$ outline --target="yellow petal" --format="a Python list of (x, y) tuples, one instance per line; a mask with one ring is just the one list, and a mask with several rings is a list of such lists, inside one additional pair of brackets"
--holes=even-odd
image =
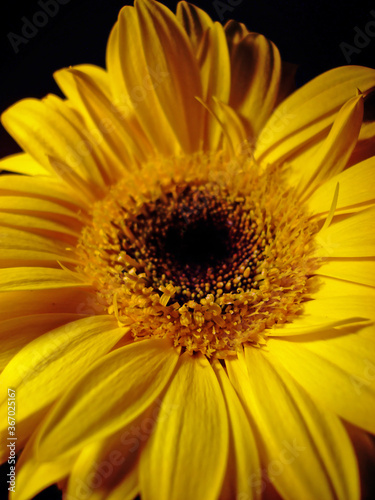
[(349, 500), (360, 499), (358, 471), (355, 456), (349, 439), (339, 419), (332, 413), (318, 406), (273, 356), (261, 349), (250, 347), (245, 349), (245, 357), (240, 354), (240, 359), (231, 361), (227, 363), (229, 377), (243, 401), (257, 431), (257, 438), (260, 444), (262, 460), (267, 473), (267, 478), (260, 478), (263, 489), (267, 493), (267, 482), (271, 482), (282, 496), (291, 500), (315, 500), (319, 498), (327, 500), (332, 499)]
[(0, 292), (8, 291), (35, 290), (60, 288), (83, 287), (89, 285), (87, 281), (86, 282), (77, 274), (60, 269), (43, 268), (33, 267), (30, 268), (24, 267), (19, 268), (1, 269), (0, 272)]
[(279, 52), (276, 46), (262, 35), (255, 33), (250, 33), (238, 43), (233, 46), (231, 56), (232, 78), (232, 86), (229, 104), (249, 121), (256, 138), (275, 107), (278, 96), (281, 71), (281, 61)]
[(50, 462), (38, 462), (34, 454), (31, 446), (27, 446), (23, 451), (17, 463), (16, 470), (16, 492), (10, 496), (11, 500), (33, 500), (37, 494), (49, 486), (59, 481), (68, 475), (74, 462), (74, 458), (71, 457), (60, 460), (60, 458)]
[(186, 353), (181, 356), (180, 363), (165, 394), (157, 425), (141, 457), (140, 468), (140, 479), (141, 495), (144, 500), (152, 500), (160, 498), (171, 500), (179, 500), (183, 498), (193, 498), (197, 500), (217, 500), (224, 479), (228, 448), (228, 425), (227, 414), (221, 389), (210, 364), (203, 355), (191, 356)]
[(329, 259), (324, 262), (323, 263), (316, 272), (316, 274), (354, 282), (375, 287), (375, 258), (360, 259), (350, 258), (343, 258), (341, 259)]
[(335, 320), (343, 320), (351, 318), (360, 318), (370, 320), (375, 318), (375, 311), (373, 306), (374, 302), (374, 292), (370, 293), (371, 288), (363, 287), (363, 295), (357, 295), (353, 288), (353, 293), (350, 293), (351, 283), (347, 283), (348, 294), (345, 293), (344, 282), (338, 281), (338, 288), (342, 290), (333, 296), (329, 296), (323, 295), (320, 291), (312, 297), (314, 300), (307, 301), (304, 305), (304, 314), (312, 320), (317, 316)]
[(103, 496), (103, 500), (134, 500), (139, 493), (138, 474), (138, 466), (135, 466), (124, 479), (117, 487), (112, 490), (108, 496)]
[[(350, 296), (359, 298), (359, 302), (364, 297), (375, 298), (375, 293), (373, 288), (356, 283), (343, 281), (328, 277), (318, 277), (319, 284), (315, 293), (311, 296), (315, 299), (321, 299), (322, 301), (321, 305), (323, 306), (324, 301), (329, 298)], [(309, 304), (306, 301), (305, 307)]]
[(203, 110), (200, 104), (196, 101), (195, 96), (202, 97), (202, 91), (197, 64), (192, 51), (188, 37), (186, 33), (170, 10), (159, 2), (153, 2), (149, 0), (140, 0), (135, 6), (139, 25), (140, 35), (146, 63), (149, 67), (157, 70), (163, 78), (159, 85), (154, 85), (154, 91), (166, 117), (185, 152), (192, 152), (197, 151), (200, 145)]
[(85, 446), (80, 453), (75, 463), (69, 479), (67, 490), (67, 497), (76, 498), (83, 500), (102, 500), (126, 499), (133, 500), (139, 492), (138, 479), (138, 468), (139, 456), (153, 429), (157, 422), (162, 400), (158, 399), (156, 403), (135, 420), (114, 434)]
[(17, 153), (0, 159), (0, 170), (33, 176), (45, 176), (50, 174), (50, 170), (45, 168), (31, 156), (25, 153)]
[(82, 134), (82, 122), (78, 120), (75, 114), (69, 116), (69, 110), (64, 101), (58, 99), (54, 100), (50, 98), (40, 102), (36, 99), (25, 99), (18, 102), (6, 110), (2, 116), (2, 123), (7, 130), (21, 146), (28, 153), (49, 172), (53, 173), (47, 157), (51, 156), (69, 164), (73, 168), (87, 181), (92, 181), (100, 186), (104, 183), (92, 153), (93, 144)]
[[(47, 407), (83, 373), (99, 358), (110, 350), (126, 332), (118, 327), (116, 320), (113, 316), (106, 315), (85, 318), (59, 327), (34, 339), (18, 352), (5, 368), (0, 377), (1, 387), (5, 388), (12, 387), (17, 393), (17, 429), (18, 447), (22, 445), (40, 420), (43, 410)], [(2, 435), (6, 434), (6, 418), (4, 415), (0, 429)], [(7, 392), (3, 390), (1, 396), (1, 404), (6, 404)]]
[(22, 316), (37, 314), (54, 313), (72, 313), (88, 315), (97, 315), (105, 313), (103, 306), (98, 302), (96, 294), (91, 289), (69, 288), (59, 288), (54, 289), (34, 290), (31, 294), (29, 290), (23, 291), (4, 292), (1, 294), (0, 307), (0, 319), (1, 321)]
[[(107, 65), (112, 85), (115, 105), (126, 121), (136, 115), (136, 121), (144, 132), (146, 136), (146, 144), (149, 143), (159, 151), (165, 154), (172, 154), (178, 151), (179, 147), (176, 137), (165, 115), (156, 93), (157, 87), (166, 85), (166, 81), (170, 78), (170, 72), (155, 61), (148, 62), (145, 57), (136, 10), (132, 7), (126, 6), (120, 11), (119, 18), (110, 35), (107, 48)], [(133, 71), (128, 71), (130, 66)]]
[(81, 315), (70, 313), (49, 313), (45, 314), (39, 314), (14, 318), (7, 320), (1, 321), (0, 326), (0, 338), (2, 348), (0, 352), (0, 372), (14, 356), (19, 351), (27, 344), (36, 338), (49, 331), (59, 326), (81, 318)]
[(339, 194), (335, 214), (348, 213), (366, 208), (366, 205), (373, 205), (375, 201), (375, 157), (371, 157), (358, 164), (347, 169), (323, 183), (311, 196), (307, 201), (308, 209), (314, 214), (318, 214), (320, 217), (325, 215), (330, 211), (332, 200), (337, 184), (339, 184)]
[[(354, 328), (335, 338), (305, 342), (294, 342), (275, 339), (269, 339), (268, 346), (269, 350), (310, 394), (328, 408), (355, 425), (373, 433), (375, 432), (375, 364), (374, 325), (362, 329)], [(373, 338), (366, 338), (362, 332), (367, 332)]]
[(31, 250), (6, 249), (0, 252), (0, 268), (7, 268), (24, 266), (28, 267), (32, 267), (36, 266), (41, 267), (48, 267), (61, 268), (60, 263), (68, 264), (69, 263), (76, 265), (80, 263), (75, 259), (59, 254), (55, 254), (47, 252), (42, 252)]
[(127, 169), (135, 168), (138, 160), (145, 160), (144, 138), (137, 142), (136, 131), (131, 128), (131, 123), (120, 115), (111, 101), (99, 88), (96, 81), (76, 67), (57, 71), (54, 76), (59, 85), (74, 104), (80, 109), (85, 110), (85, 118), (92, 133), (94, 134), (99, 147), (97, 151), (101, 153), (101, 161), (105, 164), (106, 174), (112, 182)]
[(178, 20), (182, 25), (189, 36), (194, 52), (197, 53), (200, 44), (207, 29), (211, 28), (214, 24), (210, 17), (201, 9), (185, 1), (180, 1), (177, 5), (176, 15)]
[(54, 239), (41, 236), (22, 230), (11, 228), (2, 228), (0, 235), (0, 250), (24, 250), (55, 253), (58, 254), (65, 254), (71, 258), (75, 257), (73, 251), (67, 247), (66, 243)]
[(266, 124), (259, 138), (255, 152), (255, 158), (265, 163), (272, 163), (288, 159), (292, 154), (312, 147), (331, 126), (337, 113), (343, 104), (356, 95), (357, 88), (363, 92), (372, 87), (375, 80), (375, 70), (356, 66), (344, 66), (329, 71), (317, 77), (296, 91), (279, 106)]
[(370, 208), (357, 213), (353, 214), (343, 220), (333, 223), (328, 227), (321, 230), (315, 238), (319, 246), (316, 252), (317, 256), (322, 257), (375, 257), (375, 232), (371, 229), (374, 227), (375, 213), (375, 208)]
[(345, 167), (357, 142), (358, 137), (362, 122), (363, 114), (363, 96), (359, 95), (346, 102), (339, 111), (331, 129), (327, 137), (320, 148), (312, 156), (307, 164), (299, 162), (297, 157), (293, 163), (293, 168), (296, 172), (300, 170), (300, 179), (298, 187), (303, 199), (307, 199), (312, 192), (322, 183), (333, 176), (341, 172)]
[(60, 180), (52, 177), (43, 176), (33, 177), (32, 178), (23, 176), (1, 175), (0, 178), (0, 193), (10, 195), (22, 195), (33, 196), (38, 199), (49, 199), (55, 202), (63, 202), (66, 204), (70, 204), (87, 210), (88, 206), (87, 201), (81, 197), (66, 184)]
[(45, 200), (38, 200), (32, 197), (24, 196), (0, 196), (0, 211), (6, 213), (15, 213), (39, 216), (62, 222), (66, 222), (69, 225), (74, 225), (81, 229), (82, 226), (82, 218), (78, 211), (79, 210), (73, 211), (65, 207), (61, 204)]
[(203, 93), (203, 100), (208, 100), (213, 96), (217, 98), (221, 101), (227, 103), (229, 99), (231, 80), (231, 69), (228, 48), (224, 30), (219, 23), (215, 22), (212, 27), (206, 30), (202, 41), (202, 45), (198, 54)]
[(32, 215), (16, 214), (0, 212), (0, 225), (11, 228), (16, 228), (29, 230), (32, 232), (34, 231), (39, 234), (54, 236), (65, 241), (74, 242), (80, 233), (79, 228), (70, 227), (69, 225), (45, 219), (45, 218)]
[(229, 418), (230, 430), (230, 440), (228, 460), (226, 476), (221, 494), (220, 499), (245, 498), (249, 500), (260, 498), (260, 492), (251, 481), (251, 472), (259, 470), (260, 467), (257, 448), (251, 427), (248, 419), (240, 401), (224, 370), (219, 362), (215, 362), (213, 366), (226, 402), (226, 405)]
[(334, 320), (324, 317), (324, 311), (322, 311), (322, 315), (316, 314), (311, 315), (307, 314), (298, 317), (291, 323), (280, 324), (267, 331), (267, 335), (270, 337), (285, 337), (303, 335), (311, 335), (324, 334), (325, 337), (328, 338), (337, 334), (337, 327), (347, 326), (355, 324), (368, 324), (369, 320), (360, 316), (347, 316), (343, 319)]
[[(140, 341), (115, 350), (98, 361), (70, 390), (53, 409), (39, 433), (38, 446), (38, 456), (45, 461), (51, 459), (57, 454), (61, 456), (71, 453), (89, 443), (113, 433), (133, 420), (147, 409), (158, 396), (168, 382), (178, 359), (178, 352), (171, 347), (169, 340), (154, 339)], [(100, 406), (96, 403), (101, 400)]]

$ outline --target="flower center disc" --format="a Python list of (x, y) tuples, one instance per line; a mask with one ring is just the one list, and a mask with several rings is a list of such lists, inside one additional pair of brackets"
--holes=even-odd
[(109, 313), (115, 314), (121, 324), (130, 326), (134, 340), (151, 337), (168, 337), (191, 353), (200, 351), (209, 356), (224, 358), (235, 353), (243, 343), (263, 344), (267, 329), (289, 321), (302, 311), (302, 303), (310, 294), (310, 278), (317, 264), (312, 254), (315, 229), (298, 203), (293, 192), (284, 185), (281, 171), (262, 172), (248, 159), (239, 160), (234, 167), (217, 158), (199, 156), (152, 163), (133, 174), (129, 174), (114, 187), (105, 199), (97, 202), (93, 212), (93, 223), (83, 231), (79, 246), (83, 262), (87, 262), (82, 271), (92, 279), (100, 301), (107, 305)]
[(139, 262), (144, 262), (148, 277), (156, 289), (169, 284), (175, 287), (174, 299), (182, 305), (188, 299), (200, 300), (210, 293), (217, 298), (225, 291), (235, 290), (240, 286), (245, 290), (250, 290), (253, 285), (252, 280), (258, 260), (258, 256), (264, 246), (264, 242), (259, 242), (256, 225), (252, 224), (250, 212), (245, 207), (245, 198), (232, 200), (229, 193), (224, 193), (215, 185), (210, 184), (202, 186), (188, 186), (175, 197), (169, 192), (163, 200), (144, 204), (143, 209), (146, 213), (139, 214), (134, 220), (130, 220), (128, 227), (136, 239), (128, 244), (126, 236), (121, 241), (128, 254)]

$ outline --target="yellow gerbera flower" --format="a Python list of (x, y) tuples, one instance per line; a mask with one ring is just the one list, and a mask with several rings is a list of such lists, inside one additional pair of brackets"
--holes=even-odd
[[(199, 9), (180, 1), (176, 16), (153, 0), (138, 0), (134, 7), (123, 7), (108, 43), (107, 70), (85, 64), (56, 72), (55, 78), (68, 99), (48, 95), (44, 100), (24, 99), (3, 113), (3, 124), (26, 152), (1, 160), (1, 169), (21, 175), (0, 176), (0, 259), (1, 412), (2, 463), (21, 453), (14, 468), (15, 484), (9, 483), (13, 500), (27, 500), (57, 481), (69, 500), (103, 499), (184, 500), (284, 498), (290, 500), (360, 499), (359, 469), (352, 441), (359, 442), (375, 431), (374, 257), (375, 128), (370, 109), (375, 70), (351, 66), (330, 70), (290, 95), (292, 69), (282, 65), (275, 45), (233, 21), (221, 27)], [(15, 421), (7, 419), (8, 408), (15, 408)]]

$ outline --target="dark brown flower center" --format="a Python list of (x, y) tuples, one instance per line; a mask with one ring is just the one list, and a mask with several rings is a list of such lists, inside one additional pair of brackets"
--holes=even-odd
[(182, 304), (188, 299), (200, 299), (209, 294), (220, 296), (223, 292), (241, 288), (248, 290), (254, 286), (252, 279), (261, 254), (264, 249), (266, 241), (259, 238), (256, 225), (251, 219), (250, 201), (240, 197), (233, 199), (226, 193), (222, 193), (216, 186), (188, 186), (177, 195), (167, 194), (164, 200), (159, 199), (152, 203), (143, 204), (141, 213), (127, 222), (127, 226), (135, 237), (134, 241), (129, 241), (125, 234), (119, 234), (122, 246), (132, 258), (145, 263), (145, 270), (155, 288), (171, 284), (178, 290), (173, 298)]

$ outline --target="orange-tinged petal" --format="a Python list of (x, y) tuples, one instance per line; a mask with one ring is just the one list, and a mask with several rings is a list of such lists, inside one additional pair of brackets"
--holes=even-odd
[(234, 45), (231, 55), (232, 79), (232, 86), (229, 104), (249, 121), (252, 130), (254, 134), (254, 138), (258, 136), (262, 128), (274, 109), (278, 96), (281, 71), (281, 61), (279, 52), (276, 46), (262, 35), (255, 33), (250, 33), (238, 43)]
[(213, 26), (213, 22), (206, 12), (199, 8), (185, 1), (180, 1), (177, 5), (176, 15), (178, 20), (182, 25), (186, 31), (190, 39), (194, 52), (197, 53), (205, 32)]
[(181, 356), (179, 365), (167, 389), (156, 427), (141, 457), (140, 468), (140, 481), (141, 495), (144, 500), (155, 500), (162, 498), (173, 500), (184, 498), (194, 498), (198, 500), (217, 500), (224, 477), (228, 448), (228, 419), (221, 388), (207, 359), (201, 355), (192, 356), (186, 353)]

